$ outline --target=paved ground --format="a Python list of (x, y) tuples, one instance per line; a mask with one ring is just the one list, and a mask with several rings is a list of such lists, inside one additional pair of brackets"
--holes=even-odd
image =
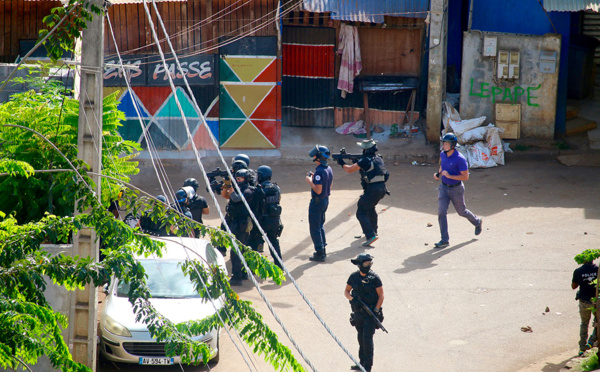
[[(576, 354), (579, 322), (576, 302), (570, 286), (572, 271), (577, 267), (572, 257), (586, 248), (597, 248), (600, 231), (600, 173), (597, 168), (567, 167), (548, 157), (513, 157), (502, 167), (472, 171), (466, 187), (467, 206), (485, 221), (483, 234), (475, 238), (472, 226), (453, 211), (449, 217), (451, 246), (442, 250), (433, 249), (433, 243), (439, 240), (437, 221), (437, 183), (431, 178), (437, 166), (424, 163), (414, 166), (409, 161), (387, 162), (392, 175), (388, 186), (393, 195), (384, 199), (378, 208), (381, 237), (374, 248), (364, 250), (354, 236), (361, 232), (354, 215), (356, 201), (361, 192), (357, 174), (347, 175), (335, 166), (334, 191), (327, 216), (328, 260), (319, 264), (307, 261), (313, 250), (308, 232), (307, 209), (309, 194), (303, 175), (314, 166), (309, 160), (274, 161), (274, 179), (283, 189), (283, 219), (285, 226), (281, 241), (285, 264), (311, 302), (339, 340), (356, 356), (357, 352), (356, 332), (348, 324), (349, 306), (343, 294), (346, 278), (355, 269), (348, 260), (365, 250), (375, 256), (374, 269), (382, 278), (386, 297), (383, 307), (388, 334), (376, 332), (374, 371), (558, 371), (570, 357)], [(308, 359), (319, 371), (346, 371), (352, 363), (315, 317), (289, 280), (280, 288), (269, 281), (259, 282), (269, 301)], [(221, 333), (221, 362), (211, 368), (215, 371), (274, 370), (259, 356), (241, 356), (235, 345), (251, 354), (238, 340), (232, 341), (226, 332)], [(253, 301), (285, 344), (291, 344), (251, 284), (247, 282), (238, 291), (243, 298)], [(192, 162), (172, 161), (167, 171), (174, 186), (190, 176), (201, 179), (197, 165)], [(154, 195), (160, 193), (151, 167), (142, 166), (142, 172), (132, 181)], [(217, 225), (216, 213), (211, 213), (207, 223)], [(532, 333), (521, 332), (523, 326), (531, 326)], [(117, 370), (105, 365), (98, 370)], [(207, 169), (215, 164), (209, 159)], [(199, 371), (207, 368), (184, 368)]]

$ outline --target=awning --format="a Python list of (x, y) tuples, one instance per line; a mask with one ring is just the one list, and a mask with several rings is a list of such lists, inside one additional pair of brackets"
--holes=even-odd
[(429, 8), (429, 0), (303, 0), (304, 9), (311, 12), (331, 12), (331, 18), (337, 20), (378, 23), (384, 23), (384, 15), (400, 17), (419, 18), (426, 18)]
[(577, 12), (584, 10), (589, 10), (593, 11), (598, 12), (600, 11), (600, 1), (584, 0), (544, 0), (543, 3), (544, 9), (547, 11)]

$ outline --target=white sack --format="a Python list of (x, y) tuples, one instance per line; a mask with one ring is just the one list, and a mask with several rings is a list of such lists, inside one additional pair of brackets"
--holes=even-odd
[(459, 144), (468, 144), (476, 142), (485, 140), (488, 127), (476, 127), (476, 128), (469, 130), (461, 135), (457, 136)]
[(450, 126), (452, 130), (455, 135), (459, 136), (468, 131), (474, 128), (476, 128), (482, 125), (486, 118), (487, 117), (483, 116), (478, 118), (465, 120), (457, 121), (450, 120)]
[(491, 157), (494, 162), (499, 165), (505, 165), (504, 156), (504, 150), (501, 138), (500, 133), (504, 132), (504, 128), (492, 127), (488, 128), (486, 138), (486, 142), (487, 146), (490, 150)]
[[(455, 149), (456, 150), (461, 154), (462, 154), (467, 161), (468, 165), (469, 164), (469, 160), (468, 151), (471, 146), (472, 145), (463, 145), (461, 146), (456, 146)], [(469, 166), (470, 168), (470, 165)]]
[(491, 153), (486, 143), (482, 142), (478, 142), (468, 148), (468, 160), (470, 168), (488, 168), (493, 167), (497, 165), (491, 157)]
[(443, 131), (444, 135), (450, 129), (449, 122), (452, 121), (462, 121), (458, 111), (448, 101), (444, 101), (442, 107), (442, 115)]

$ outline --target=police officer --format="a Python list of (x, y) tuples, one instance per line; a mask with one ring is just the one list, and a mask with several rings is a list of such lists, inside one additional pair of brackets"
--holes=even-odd
[(479, 218), (466, 208), (464, 197), (465, 188), (463, 182), (469, 180), (468, 164), (466, 158), (459, 152), (455, 148), (458, 141), (457, 137), (452, 133), (446, 133), (441, 139), (443, 151), (440, 154), (440, 166), (438, 172), (433, 175), (435, 180), (441, 179), (442, 182), (438, 189), (438, 218), (441, 235), (441, 240), (433, 246), (437, 248), (449, 247), (449, 238), (447, 218), (447, 211), (451, 201), (459, 216), (466, 218), (475, 227), (474, 234), (479, 235), (482, 231), (482, 219)]
[(389, 173), (386, 169), (383, 160), (380, 155), (376, 154), (378, 150), (377, 145), (377, 141), (371, 139), (356, 143), (363, 149), (362, 157), (355, 163), (351, 165), (346, 165), (343, 158), (338, 158), (338, 163), (346, 173), (352, 173), (359, 170), (361, 175), (361, 184), (364, 191), (358, 200), (356, 216), (366, 237), (366, 241), (361, 245), (365, 247), (369, 246), (379, 238), (378, 233), (378, 217), (375, 208), (381, 199), (383, 199), (387, 192), (385, 183), (389, 177)]
[[(157, 236), (166, 236), (170, 234), (168, 234), (164, 225), (164, 218), (156, 222), (152, 221), (149, 211), (144, 211), (141, 216), (139, 221), (139, 225), (143, 232), (150, 235)], [(167, 204), (166, 196), (162, 195), (157, 195), (156, 199), (163, 204)]]
[[(275, 264), (281, 268), (283, 266), (277, 257), (282, 259), (278, 236), (279, 237), (283, 229), (283, 225), (280, 218), (282, 209), (280, 205), (281, 195), (281, 191), (277, 184), (271, 182), (272, 174), (272, 170), (269, 166), (263, 165), (257, 169), (257, 178), (258, 184), (256, 197), (258, 214), (256, 216), (273, 247), (270, 251)], [(265, 242), (259, 232), (257, 236), (251, 237), (251, 241), (249, 244), (255, 251), (259, 245)]]
[[(183, 187), (191, 187), (194, 192), (190, 199), (189, 208), (192, 215), (193, 220), (203, 225), (203, 220), (202, 215), (209, 214), (210, 210), (207, 202), (205, 198), (197, 194), (197, 191), (199, 186), (198, 181), (194, 178), (189, 178), (184, 181)], [(199, 237), (199, 229), (195, 228), (194, 231), (196, 236)]]
[(306, 178), (306, 182), (311, 186), (311, 200), (309, 206), (309, 225), (311, 238), (313, 242), (315, 251), (309, 260), (319, 262), (325, 261), (326, 257), (326, 242), (324, 226), (325, 220), (325, 214), (327, 210), (329, 202), (329, 197), (333, 180), (333, 173), (331, 169), (328, 165), (328, 160), (330, 157), (330, 152), (328, 148), (317, 144), (309, 153), (309, 155), (317, 165), (315, 172), (309, 172)]
[(232, 170), (234, 174), (240, 169), (247, 169), (250, 175), (248, 180), (249, 186), (257, 186), (257, 175), (254, 170), (250, 168), (250, 159), (248, 155), (241, 153), (232, 158)]
[[(347, 281), (346, 287), (344, 293), (345, 297), (350, 300), (352, 311), (351, 318), (351, 322), (358, 332), (359, 354), (360, 363), (367, 372), (370, 372), (373, 364), (373, 358), (374, 350), (373, 337), (377, 323), (373, 317), (376, 315), (381, 322), (383, 319), (381, 308), (384, 298), (382, 282), (379, 276), (371, 270), (373, 258), (370, 254), (362, 253), (355, 258), (351, 259), (351, 263), (358, 266), (359, 270), (351, 274)], [(360, 370), (359, 366), (355, 365), (350, 368), (353, 370)], [(366, 306), (371, 310), (372, 315), (363, 307)]]
[[(175, 196), (175, 202), (169, 206), (174, 209), (178, 212), (182, 214), (186, 217), (192, 219), (192, 215), (189, 208), (190, 202), (188, 195), (189, 191), (183, 187), (176, 191)], [(173, 224), (170, 231), (170, 235), (175, 235), (174, 231), (175, 227)]]
[[(233, 187), (229, 186), (222, 189), (221, 195), (229, 201), (226, 207), (226, 213), (225, 220), (233, 234), (239, 242), (245, 245), (247, 244), (249, 234), (253, 226), (249, 212), (244, 203), (242, 197)], [(235, 174), (236, 181), (241, 192), (249, 205), (252, 207), (255, 202), (255, 187), (248, 185), (249, 173), (247, 169), (240, 169)], [(230, 285), (235, 286), (241, 285), (243, 280), (248, 278), (241, 260), (236, 253), (231, 253), (232, 275), (230, 279)], [(239, 247), (242, 254), (243, 252), (243, 247)]]

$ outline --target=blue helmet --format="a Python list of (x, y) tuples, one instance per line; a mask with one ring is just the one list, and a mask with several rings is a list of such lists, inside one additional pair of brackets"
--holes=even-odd
[(180, 188), (175, 194), (175, 198), (178, 203), (182, 203), (186, 201), (188, 195), (187, 195), (186, 191), (182, 188)]
[(266, 180), (270, 180), (272, 176), (272, 170), (269, 166), (263, 165), (256, 170), (257, 174), (258, 182), (261, 183)]
[(451, 149), (454, 149), (456, 146), (458, 142), (458, 138), (457, 137), (454, 133), (450, 132), (448, 132), (441, 138), (441, 142), (450, 142), (451, 144)]
[(322, 165), (327, 166), (327, 161), (330, 157), (330, 150), (325, 146), (319, 145), (317, 144), (309, 153), (309, 157), (313, 157), (317, 156), (315, 160), (319, 160), (320, 161)]
[(246, 169), (249, 167), (250, 163), (250, 157), (245, 154), (242, 153), (237, 155), (232, 159), (232, 164), (233, 166), (233, 162), (240, 160), (244, 162), (246, 165)]

